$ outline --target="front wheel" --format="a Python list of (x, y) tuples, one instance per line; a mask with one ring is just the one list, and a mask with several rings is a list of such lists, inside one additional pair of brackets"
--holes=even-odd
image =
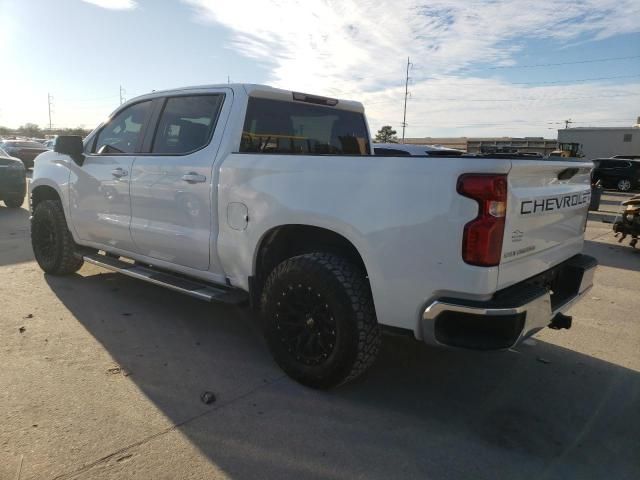
[(363, 271), (342, 257), (327, 253), (311, 253), (288, 259), (276, 267), (268, 277), (262, 294), (261, 303), (266, 339), (275, 360), (288, 375), (302, 384), (315, 388), (326, 389), (354, 380), (371, 366), (378, 354), (381, 338), (369, 285)]
[(34, 210), (31, 225), (31, 234), (32, 246), (36, 260), (43, 271), (50, 274), (59, 275), (74, 273), (82, 267), (84, 261), (75, 255), (75, 244), (68, 229), (63, 209), (61, 203), (55, 200), (47, 200), (39, 202)]
[(617, 183), (617, 189), (622, 192), (627, 192), (631, 190), (632, 185), (630, 180), (628, 179), (620, 179)]

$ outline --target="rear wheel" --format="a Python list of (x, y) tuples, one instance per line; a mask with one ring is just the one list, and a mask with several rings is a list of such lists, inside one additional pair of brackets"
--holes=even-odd
[(24, 198), (25, 196), (24, 194), (22, 195), (11, 195), (4, 198), (4, 202), (7, 207), (12, 208), (17, 208), (21, 207), (24, 202)]
[(625, 178), (626, 179), (620, 179), (617, 183), (617, 188), (619, 191), (626, 192), (631, 190), (632, 185), (630, 180)]
[(328, 253), (311, 253), (288, 259), (275, 268), (266, 281), (261, 301), (267, 343), (277, 363), (289, 376), (303, 384), (315, 388), (326, 389), (355, 379), (369, 368), (376, 358), (380, 344), (380, 330), (376, 317), (370, 290), (363, 271), (345, 259)]
[(68, 229), (61, 202), (54, 200), (45, 200), (37, 204), (32, 217), (31, 230), (32, 247), (39, 266), (47, 273), (57, 275), (63, 275), (73, 273), (80, 269), (83, 264), (83, 260), (75, 255), (76, 246)]

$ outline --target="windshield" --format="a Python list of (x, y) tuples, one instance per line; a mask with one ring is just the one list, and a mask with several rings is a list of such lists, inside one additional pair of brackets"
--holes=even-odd
[(0, 147), (0, 156), (4, 156), (7, 157), (9, 156), (7, 152)]

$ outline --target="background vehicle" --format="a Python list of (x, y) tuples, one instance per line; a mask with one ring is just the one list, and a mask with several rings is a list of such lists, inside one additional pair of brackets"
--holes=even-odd
[(597, 159), (593, 160), (595, 167), (593, 174), (594, 182), (600, 180), (604, 188), (615, 188), (620, 191), (626, 192), (638, 187), (640, 184), (640, 161), (636, 160), (616, 159), (613, 158), (609, 159)]
[(25, 140), (6, 140), (0, 144), (0, 147), (12, 156), (20, 159), (27, 168), (33, 167), (35, 157), (44, 152), (49, 150), (42, 144), (38, 142)]
[(6, 206), (12, 208), (18, 208), (23, 204), (26, 193), (26, 170), (23, 164), (19, 159), (12, 157), (0, 147), (0, 200), (3, 200)]
[(151, 93), (127, 102), (82, 142), (80, 137), (59, 136), (54, 150), (39, 157), (31, 183), (32, 241), (35, 257), (42, 269), (52, 275), (76, 272), (85, 261), (209, 301), (248, 302), (261, 309), (266, 340), (276, 361), (290, 376), (311, 387), (326, 388), (355, 379), (374, 362), (381, 342), (381, 325), (407, 333), (429, 344), (478, 349), (507, 349), (546, 326), (568, 329), (571, 319), (562, 313), (591, 286), (596, 260), (581, 254), (589, 197), (591, 164), (523, 158), (401, 156), (391, 157), (374, 155), (362, 104), (256, 85), (219, 85)]
[(554, 157), (555, 156), (565, 158), (580, 158), (584, 156), (582, 152), (580, 143), (562, 142), (558, 144), (558, 149), (551, 152), (550, 156)]
[(391, 143), (374, 143), (373, 146), (375, 155), (392, 156), (418, 156), (422, 155), (435, 156), (459, 156), (466, 152), (459, 150), (430, 145), (403, 144)]
[(619, 159), (625, 159), (636, 160), (640, 160), (640, 155), (615, 155), (610, 158)]

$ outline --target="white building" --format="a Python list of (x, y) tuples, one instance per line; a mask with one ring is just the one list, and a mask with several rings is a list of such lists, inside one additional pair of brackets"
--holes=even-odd
[[(629, 127), (585, 127), (562, 129), (558, 130), (558, 143), (580, 143), (584, 154), (587, 159), (606, 158), (616, 155), (640, 155), (640, 125)], [(637, 122), (640, 124), (640, 117)]]

